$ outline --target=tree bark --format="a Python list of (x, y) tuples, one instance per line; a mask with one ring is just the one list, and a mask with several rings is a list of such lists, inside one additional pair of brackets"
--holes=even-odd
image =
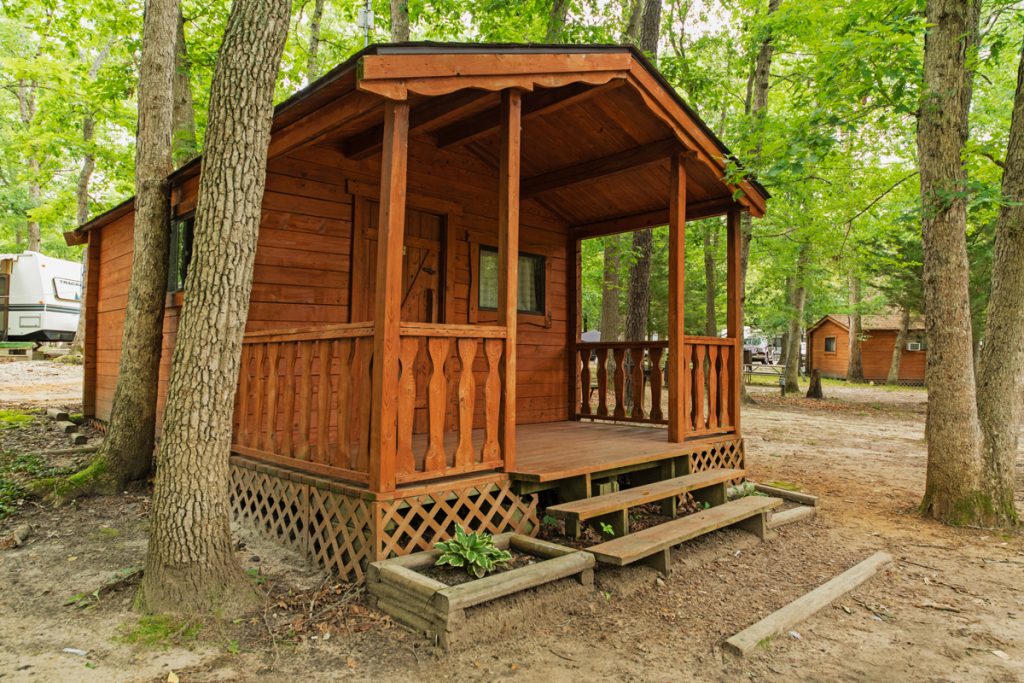
[(989, 525), (992, 504), (982, 486), (981, 433), (977, 410), (968, 283), (969, 263), (966, 246), (966, 173), (961, 156), (967, 138), (972, 76), (967, 66), (977, 44), (980, 0), (928, 0), (925, 8), (929, 29), (925, 37), (924, 80), (917, 135), (922, 199), (923, 285), (927, 337), (930, 342), (925, 374), (929, 390), (926, 429), (928, 452), (926, 488), (921, 511), (937, 520), (956, 525)]
[[(27, 128), (31, 126), (36, 113), (36, 95), (37, 83), (33, 80), (20, 79), (18, 82), (17, 95), (21, 123)], [(32, 209), (38, 206), (41, 193), (39, 182), (39, 177), (41, 165), (39, 159), (32, 155), (27, 161), (29, 172), (28, 194)], [(41, 236), (39, 222), (29, 219), (26, 224), (27, 250), (39, 252), (41, 248)]]
[(894, 347), (890, 366), (887, 377), (887, 384), (892, 385), (897, 385), (899, 381), (902, 353), (906, 345), (909, 332), (910, 316), (910, 308), (904, 305), (901, 310), (901, 320)]
[(1015, 463), (1018, 453), (1018, 432), (1021, 421), (1022, 379), (1024, 375), (1024, 346), (1021, 342), (1021, 332), (1024, 328), (1024, 50), (1022, 50), (1009, 137), (1002, 178), (1002, 206), (997, 221), (985, 339), (980, 351), (977, 390), (979, 418), (984, 440), (982, 448), (985, 487), (991, 497), (995, 522), (1001, 526), (1016, 526), (1020, 521), (1014, 505)]
[[(325, 4), (325, 0), (315, 0), (314, 9), (310, 23), (310, 33), (308, 47), (307, 66), (306, 70), (307, 74), (307, 80), (311, 82), (319, 76), (320, 70), (318, 59), (319, 46), (321, 37), (321, 23)], [(406, 26), (406, 35), (408, 35), (408, 26)]]
[(847, 381), (858, 382), (864, 382), (864, 375), (861, 348), (862, 326), (862, 318), (860, 310), (861, 298), (860, 290), (861, 282), (857, 276), (849, 276), (849, 302), (851, 309), (849, 317), (849, 352), (847, 376)]
[(604, 238), (604, 251), (601, 319), (600, 332), (602, 341), (619, 341), (622, 337), (622, 323), (620, 311), (621, 283), (620, 273), (621, 267), (621, 235), (612, 235)]
[(548, 19), (545, 38), (545, 42), (552, 44), (562, 42), (562, 36), (566, 22), (571, 0), (552, 0), (551, 8)]
[(808, 241), (801, 244), (797, 264), (797, 268), (792, 280), (789, 301), (790, 314), (787, 331), (787, 343), (785, 367), (785, 393), (796, 393), (800, 391), (799, 383), (801, 334), (806, 296), (806, 270), (810, 255), (810, 245)]
[(172, 88), (174, 101), (173, 108), (173, 146), (172, 153), (174, 166), (179, 167), (190, 161), (198, 154), (195, 115), (191, 84), (191, 66), (184, 29), (185, 21), (179, 5), (177, 16), (177, 28), (175, 42), (175, 70)]
[(716, 312), (717, 278), (716, 261), (716, 254), (719, 236), (719, 225), (717, 221), (707, 221), (703, 236), (703, 247), (705, 278), (705, 335), (718, 337), (718, 330)]
[(391, 27), (390, 42), (407, 42), (410, 38), (410, 31), (408, 11), (408, 4), (409, 0), (390, 0)]
[(171, 368), (162, 441), (153, 497), (150, 539), (141, 590), (145, 609), (163, 613), (228, 615), (242, 612), (253, 605), (257, 597), (232, 556), (228, 491), (230, 446), (234, 398), (239, 375), (241, 346), (249, 305), (266, 170), (275, 84), (289, 21), (289, 0), (234, 0), (212, 82), (204, 161), (197, 203), (194, 250)]

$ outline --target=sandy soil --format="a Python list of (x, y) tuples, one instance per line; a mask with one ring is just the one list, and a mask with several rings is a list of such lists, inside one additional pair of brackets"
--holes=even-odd
[(0, 361), (0, 404), (42, 405), (63, 407), (66, 402), (81, 403), (82, 396), (83, 367), (46, 361)]
[[(472, 680), (833, 681), (1024, 681), (1024, 539), (977, 530), (953, 530), (919, 518), (914, 511), (924, 485), (923, 392), (830, 387), (826, 403), (777, 399), (772, 390), (754, 390), (760, 404), (743, 412), (750, 466), (755, 480), (791, 482), (821, 497), (818, 519), (782, 528), (775, 538), (761, 545), (742, 531), (719, 532), (674, 550), (675, 572), (663, 581), (649, 568), (599, 569), (594, 592), (567, 584), (502, 602), (472, 620), (471, 644), (446, 655), (367, 608), (358, 591), (336, 585), (293, 555), (244, 531), (238, 561), (264, 576), (267, 610), (237, 625), (207, 626), (196, 640), (157, 648), (127, 645), (117, 640), (139, 618), (130, 611), (132, 588), (113, 591), (86, 609), (62, 606), (70, 594), (93, 590), (117, 571), (142, 562), (148, 514), (146, 495), (88, 500), (66, 511), (32, 507), (0, 525), (0, 537), (16, 524), (32, 523), (36, 534), (26, 547), (0, 552), (0, 676), (6, 681), (164, 681), (173, 669), (182, 681), (407, 680)], [(746, 660), (724, 653), (721, 641), (881, 548), (898, 559), (880, 575)], [(63, 653), (65, 646), (85, 650), (88, 656)]]

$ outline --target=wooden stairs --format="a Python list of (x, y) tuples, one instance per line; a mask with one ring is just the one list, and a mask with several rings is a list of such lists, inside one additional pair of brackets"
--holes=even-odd
[[(612, 539), (586, 549), (601, 562), (621, 566), (640, 561), (666, 574), (670, 571), (670, 548), (702, 535), (729, 526), (736, 526), (753, 533), (763, 540), (768, 526), (768, 513), (784, 503), (779, 497), (749, 496), (728, 502), (726, 490), (730, 482), (745, 475), (745, 471), (737, 469), (714, 469), (660, 481), (650, 484), (548, 507), (546, 513), (565, 520), (567, 535), (578, 536), (581, 522), (592, 521), (610, 526), (613, 533)], [(630, 508), (661, 501), (663, 514), (674, 517), (676, 497), (687, 492), (696, 500), (709, 506), (704, 510), (633, 533), (629, 532), (628, 513)]]

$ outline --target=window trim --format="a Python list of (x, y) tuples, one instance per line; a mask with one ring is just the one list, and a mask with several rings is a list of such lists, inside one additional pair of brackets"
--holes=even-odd
[(166, 287), (167, 291), (167, 306), (181, 306), (183, 301), (184, 281), (180, 287), (177, 283), (177, 276), (179, 269), (177, 246), (180, 226), (186, 224), (191, 221), (193, 233), (192, 240), (194, 249), (194, 231), (195, 211), (191, 211), (179, 216), (172, 216), (169, 221), (168, 270)]
[[(470, 262), (471, 268), (468, 316), (470, 324), (485, 323), (494, 323), (497, 319), (497, 310), (479, 307), (480, 258), (480, 248), (497, 249), (497, 241), (477, 235), (470, 235), (468, 241), (470, 249)], [(551, 296), (553, 292), (552, 279), (553, 261), (555, 254), (531, 245), (526, 250), (520, 249), (519, 254), (544, 258), (544, 292), (543, 311), (528, 312), (524, 311), (517, 311), (517, 323), (533, 325), (546, 328), (552, 327)]]
[[(824, 353), (831, 355), (837, 354), (838, 348), (838, 339), (836, 335), (828, 335), (824, 337)], [(833, 349), (830, 351), (828, 348), (828, 343), (831, 339), (833, 343)]]

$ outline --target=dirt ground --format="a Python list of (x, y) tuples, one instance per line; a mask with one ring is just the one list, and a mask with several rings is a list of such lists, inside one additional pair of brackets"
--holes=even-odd
[[(114, 589), (80, 606), (65, 605), (71, 595), (92, 592), (118, 572), (143, 563), (148, 512), (147, 491), (85, 501), (61, 511), (31, 504), (0, 525), (0, 539), (18, 525), (31, 524), (35, 533), (25, 547), (0, 551), (0, 677), (5, 681), (166, 681), (171, 670), (183, 681), (491, 680), (796, 681), (1024, 681), (1024, 539), (980, 530), (954, 530), (922, 519), (914, 512), (925, 483), (924, 391), (828, 386), (826, 402), (778, 398), (772, 388), (751, 390), (759, 404), (743, 411), (743, 424), (752, 479), (790, 483), (821, 497), (817, 519), (785, 527), (763, 545), (741, 531), (718, 532), (674, 550), (674, 572), (664, 580), (648, 568), (598, 569), (594, 591), (568, 583), (506, 600), (470, 619), (469, 643), (446, 655), (367, 607), (359, 589), (338, 584), (283, 549), (241, 529), (238, 557), (268, 595), (264, 611), (236, 624), (206, 625), (195, 637), (185, 626), (156, 646), (125, 643), (140, 621), (131, 610), (132, 586)], [(888, 550), (897, 560), (869, 582), (744, 660), (723, 652), (721, 641), (878, 550)]]
[(6, 404), (37, 405), (48, 407), (61, 407), (65, 402), (81, 403), (82, 397), (83, 366), (79, 365), (71, 365), (47, 361), (2, 361), (0, 365), (0, 408)]

